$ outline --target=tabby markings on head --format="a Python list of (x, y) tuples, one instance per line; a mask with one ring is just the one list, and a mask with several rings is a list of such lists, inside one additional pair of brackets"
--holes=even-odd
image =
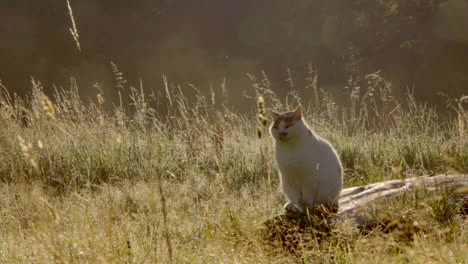
[(288, 113), (280, 116), (276, 119), (275, 119), (272, 127), (276, 129), (279, 129), (279, 126), (282, 121), (284, 122), (285, 127), (287, 127), (291, 126), (294, 122), (295, 121), (300, 119), (300, 117), (299, 117), (293, 113)]

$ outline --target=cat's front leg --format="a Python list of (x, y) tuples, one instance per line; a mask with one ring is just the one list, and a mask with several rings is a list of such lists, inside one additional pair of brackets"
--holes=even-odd
[(284, 207), (286, 214), (293, 214), (302, 213), (304, 212), (299, 202), (300, 201), (302, 196), (301, 192), (291, 186), (286, 179), (282, 178), (282, 186), (283, 190), (287, 197), (289, 201)]

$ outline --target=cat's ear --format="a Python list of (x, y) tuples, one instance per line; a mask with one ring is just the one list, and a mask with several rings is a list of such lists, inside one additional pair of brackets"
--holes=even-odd
[(280, 114), (272, 110), (269, 110), (270, 114), (273, 118), (275, 120), (279, 118), (280, 116)]
[(303, 105), (299, 104), (294, 111), (294, 115), (299, 118), (303, 117), (302, 116), (302, 106)]

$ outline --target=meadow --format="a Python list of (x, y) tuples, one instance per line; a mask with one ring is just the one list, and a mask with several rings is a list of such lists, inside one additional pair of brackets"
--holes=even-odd
[(312, 70), (305, 91), (300, 94), (292, 88), (286, 96), (278, 96), (265, 76), (250, 76), (253, 86), (249, 91), (250, 110), (243, 112), (229, 104), (229, 90), (222, 86), (205, 94), (192, 87), (196, 94), (190, 100), (179, 87), (166, 82), (161, 96), (147, 95), (138, 87), (125, 86), (116, 68), (116, 91), (122, 97), (129, 93), (130, 104), (117, 102), (109, 109), (106, 95), (98, 87), (95, 98), (88, 100), (80, 98), (77, 85), (46, 95), (40, 82), (33, 80), (31, 91), (27, 97), (18, 97), (1, 84), (0, 101), (0, 263), (468, 263), (468, 237), (466, 216), (461, 213), (464, 205), (441, 191), (435, 194), (413, 193), (386, 205), (386, 211), (396, 220), (407, 219), (416, 227), (407, 238), (396, 232), (377, 229), (364, 233), (348, 223), (339, 224), (321, 239), (298, 236), (298, 242), (292, 249), (265, 234), (264, 221), (281, 213), (285, 200), (280, 190), (277, 172), (274, 162), (272, 140), (268, 133), (269, 118), (264, 107), (283, 112), (301, 102), (305, 108), (305, 118), (318, 134), (331, 142), (337, 150), (345, 170), (345, 188), (386, 180), (446, 173), (468, 174), (467, 97), (447, 100), (447, 108), (442, 111), (418, 101), (410, 93), (399, 99), (393, 96), (391, 84), (375, 72), (358, 81), (351, 80), (344, 90), (347, 95), (345, 102), (338, 102), (331, 94), (317, 86), (317, 76)]

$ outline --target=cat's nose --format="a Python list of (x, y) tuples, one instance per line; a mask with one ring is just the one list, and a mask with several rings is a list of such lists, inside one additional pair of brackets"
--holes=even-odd
[(286, 132), (280, 132), (279, 135), (281, 137), (285, 137), (289, 134)]

